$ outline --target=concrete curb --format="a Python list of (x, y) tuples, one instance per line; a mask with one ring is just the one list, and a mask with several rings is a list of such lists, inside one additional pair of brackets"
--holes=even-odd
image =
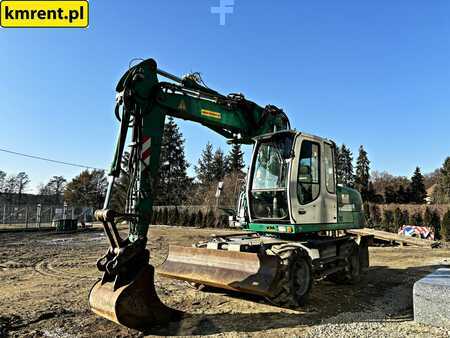
[(435, 326), (446, 327), (450, 328), (450, 268), (440, 268), (421, 279), (414, 284), (413, 290), (414, 320), (417, 322)]

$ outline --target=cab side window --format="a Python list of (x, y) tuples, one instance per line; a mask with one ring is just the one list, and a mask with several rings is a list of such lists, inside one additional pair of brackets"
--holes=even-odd
[(325, 175), (326, 187), (327, 191), (331, 194), (335, 194), (336, 192), (335, 182), (334, 161), (334, 149), (330, 144), (326, 143), (324, 145), (324, 165)]
[(300, 154), (298, 174), (297, 189), (298, 198), (301, 205), (307, 204), (315, 200), (319, 196), (320, 190), (320, 145), (315, 142), (304, 140), (302, 143)]

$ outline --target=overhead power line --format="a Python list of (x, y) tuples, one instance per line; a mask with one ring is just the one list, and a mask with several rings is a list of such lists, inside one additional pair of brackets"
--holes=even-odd
[(88, 169), (90, 169), (105, 170), (102, 168), (98, 168), (90, 166), (79, 164), (62, 161), (51, 159), (33, 155), (26, 154), (9, 150), (1, 148), (0, 147), (0, 151), (11, 154), (19, 156), (31, 158), (45, 161), (60, 164)]

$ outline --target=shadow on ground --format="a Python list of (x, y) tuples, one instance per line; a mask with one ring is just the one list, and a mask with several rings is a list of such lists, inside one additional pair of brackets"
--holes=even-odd
[[(412, 306), (412, 290), (414, 282), (443, 265), (431, 265), (402, 269), (394, 269), (384, 266), (377, 266), (371, 267), (367, 276), (361, 283), (354, 285), (337, 285), (330, 282), (322, 281), (315, 283), (308, 305), (297, 313), (293, 311), (286, 312), (281, 308), (279, 313), (275, 311), (254, 313), (185, 314), (184, 318), (179, 322), (171, 323), (166, 327), (157, 327), (144, 331), (145, 335), (202, 335), (232, 332), (258, 332), (273, 329), (300, 327), (308, 325), (317, 325), (323, 323), (332, 324), (358, 322), (396, 322), (409, 321), (413, 319)], [(261, 302), (261, 298), (254, 296), (214, 289), (207, 289), (203, 292), (220, 293), (232, 298), (244, 299), (250, 301)], [(354, 313), (354, 316), (341, 316), (345, 313)]]
[(205, 314), (186, 314), (180, 322), (171, 323), (166, 327), (156, 327), (143, 332), (147, 335), (202, 335), (206, 335), (229, 332), (254, 332), (282, 328), (288, 328), (306, 324), (306, 319), (295, 313), (266, 312), (264, 313), (227, 313)]

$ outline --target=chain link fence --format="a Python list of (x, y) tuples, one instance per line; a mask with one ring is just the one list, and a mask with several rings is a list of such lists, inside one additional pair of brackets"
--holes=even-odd
[(82, 224), (92, 223), (93, 219), (93, 208), (89, 207), (62, 205), (55, 205), (51, 206), (38, 204), (30, 205), (0, 204), (0, 229), (9, 229), (44, 228), (53, 227), (56, 221), (64, 219), (76, 219)]

